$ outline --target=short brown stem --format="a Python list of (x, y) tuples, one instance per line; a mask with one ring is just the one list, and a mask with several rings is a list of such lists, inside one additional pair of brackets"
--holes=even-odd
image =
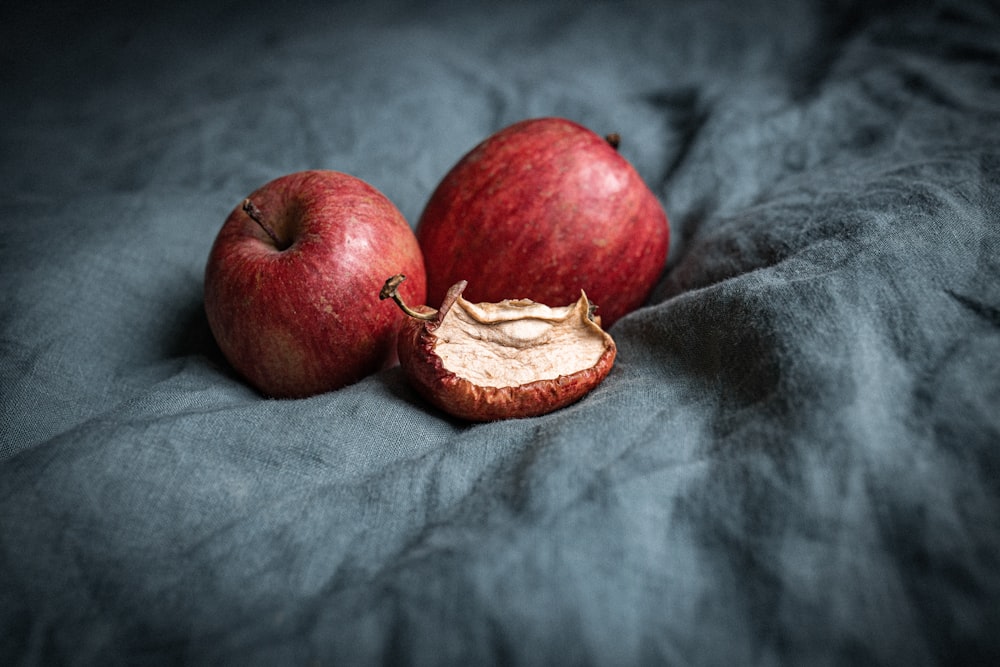
[(247, 215), (258, 224), (274, 243), (279, 250), (283, 250), (288, 247), (277, 235), (274, 229), (265, 219), (261, 211), (254, 204), (249, 198), (243, 201), (242, 208)]
[(419, 312), (414, 310), (405, 304), (398, 292), (398, 287), (405, 279), (405, 275), (401, 274), (397, 274), (387, 279), (379, 294), (380, 301), (390, 297), (405, 314), (416, 319), (431, 321), (437, 316), (437, 311), (423, 312)]
[(619, 133), (616, 132), (606, 135), (605, 139), (610, 146), (616, 150), (617, 150), (620, 144), (621, 138)]

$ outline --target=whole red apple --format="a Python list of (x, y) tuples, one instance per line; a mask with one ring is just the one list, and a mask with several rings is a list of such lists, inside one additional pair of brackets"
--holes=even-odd
[(253, 386), (270, 397), (305, 397), (351, 384), (395, 361), (395, 339), (403, 314), (393, 305), (380, 302), (377, 295), (386, 275), (402, 270), (413, 280), (407, 282), (413, 299), (419, 303), (425, 298), (425, 271), (421, 252), (410, 226), (395, 206), (379, 191), (358, 178), (335, 171), (315, 170), (288, 174), (263, 185), (232, 211), (220, 230), (207, 260), (204, 290), (205, 310), (213, 334), (227, 360)]
[(463, 279), (469, 283), (467, 298), (474, 301), (498, 301), (505, 298), (524, 298), (543, 303), (565, 303), (575, 300), (583, 289), (598, 308), (605, 327), (644, 303), (663, 270), (669, 244), (669, 227), (663, 207), (628, 161), (617, 152), (617, 134), (604, 138), (566, 118), (540, 118), (522, 121), (493, 134), (460, 159), (433, 192), (417, 225), (417, 235), (426, 261), (428, 302), (441, 302), (452, 285)]

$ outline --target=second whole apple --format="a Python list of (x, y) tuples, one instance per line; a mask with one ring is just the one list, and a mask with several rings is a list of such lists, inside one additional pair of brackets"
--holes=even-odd
[(524, 297), (541, 303), (566, 303), (576, 298), (583, 289), (595, 304), (606, 328), (645, 302), (664, 269), (669, 243), (669, 224), (662, 206), (630, 163), (617, 150), (618, 136), (602, 137), (577, 123), (561, 118), (536, 118), (518, 122), (488, 137), (459, 160), (445, 176), (430, 197), (415, 230), (426, 260), (429, 302), (440, 303), (453, 283), (468, 280), (468, 298), (481, 302)]

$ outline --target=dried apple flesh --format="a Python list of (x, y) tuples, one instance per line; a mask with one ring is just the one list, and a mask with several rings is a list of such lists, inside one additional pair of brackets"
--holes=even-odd
[(497, 303), (473, 304), (459, 296), (443, 319), (437, 333), (438, 342), (435, 349), (445, 368), (465, 379), (483, 387), (509, 387), (522, 385), (541, 380), (551, 380), (587, 369), (598, 363), (606, 348), (606, 334), (588, 318), (589, 306), (585, 296), (570, 306), (554, 308), (528, 300), (508, 300)]
[(392, 297), (409, 316), (400, 330), (398, 345), (399, 361), (409, 381), (428, 401), (452, 415), (475, 422), (542, 415), (573, 403), (597, 386), (609, 373), (616, 355), (616, 344), (591, 315), (593, 307), (583, 292), (576, 302), (563, 307), (552, 307), (529, 300), (506, 300), (495, 303), (471, 303), (463, 298), (464, 281), (451, 287), (438, 311), (425, 307), (414, 310), (404, 304), (395, 290), (403, 276), (388, 279), (380, 297)]

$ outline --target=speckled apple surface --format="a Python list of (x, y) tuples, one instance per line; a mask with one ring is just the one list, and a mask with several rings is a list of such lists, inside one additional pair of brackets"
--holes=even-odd
[[(231, 3), (182, 1), (156, 4), (6, 3), (0, 34), (0, 665), (967, 665), (1000, 663), (1000, 142), (1000, 18), (989, 0), (874, 3), (797, 0), (463, 3)], [(377, 371), (342, 389), (302, 399), (266, 399), (226, 362), (209, 329), (203, 302), (204, 271), (213, 241), (233, 207), (264, 182), (303, 169), (334, 169), (358, 177), (385, 194), (414, 229), (435, 187), (466, 152), (500, 128), (538, 116), (567, 118), (599, 134), (620, 133), (619, 150), (663, 207), (671, 224), (669, 255), (648, 296), (608, 328), (619, 350), (608, 377), (579, 401), (543, 416), (472, 424), (443, 414), (411, 388), (399, 366)]]
[(450, 286), (461, 280), (469, 281), (468, 299), (494, 303), (509, 298), (524, 298), (547, 304), (564, 304), (585, 291), (597, 306), (607, 327), (645, 303), (663, 272), (669, 245), (669, 224), (661, 203), (629, 162), (618, 151), (613, 142), (566, 118), (529, 118), (503, 128), (483, 140), (453, 166), (431, 194), (415, 230), (427, 261), (429, 301), (441, 302)]
[(204, 302), (206, 317), (214, 339), (230, 366), (265, 396), (277, 398), (303, 398), (343, 388), (395, 362), (396, 335), (404, 315), (396, 308), (379, 300), (378, 292), (386, 277), (402, 271), (408, 278), (400, 291), (412, 302), (422, 301), (426, 292), (423, 255), (410, 226), (392, 202), (368, 183), (340, 171), (312, 169), (284, 175), (263, 184), (243, 200), (251, 206), (237, 205), (223, 223), (206, 261)]

